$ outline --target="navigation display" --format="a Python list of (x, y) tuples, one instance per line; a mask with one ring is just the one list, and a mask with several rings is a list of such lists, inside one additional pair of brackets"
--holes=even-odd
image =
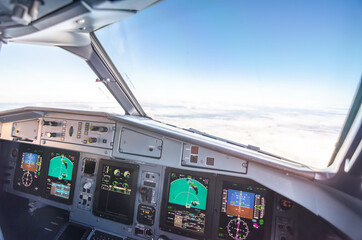
[(190, 175), (179, 174), (177, 173), (171, 173), (171, 180), (169, 198), (169, 203), (171, 203), (183, 206), (187, 208), (193, 208), (197, 209), (206, 210), (207, 195), (208, 185), (209, 180), (206, 178), (196, 178)]
[(233, 239), (237, 240), (252, 239), (263, 239), (265, 226), (266, 200), (267, 189), (263, 187), (254, 185), (236, 183), (224, 182), (222, 190), (222, 196), (220, 216), (219, 222), (218, 237), (222, 239)]
[(41, 186), (41, 176), (43, 176), (44, 168), (43, 164), (44, 152), (44, 148), (38, 147), (32, 145), (22, 144), (19, 148), (18, 159), (17, 166), (14, 178), (14, 189), (29, 193), (35, 195), (39, 195)]
[(97, 181), (97, 190), (95, 203), (93, 207), (93, 214), (98, 216), (129, 225), (133, 223), (133, 218), (135, 195), (137, 187), (138, 171), (138, 165), (128, 164), (103, 160), (100, 162), (99, 175)]
[(52, 149), (49, 154), (49, 166), (46, 180), (45, 197), (59, 201), (64, 203), (71, 204), (73, 191), (74, 186), (75, 182), (76, 171), (78, 163), (79, 155), (78, 153), (69, 151), (63, 151)]
[(188, 233), (200, 236), (206, 234), (208, 210), (208, 199), (210, 195), (209, 190), (211, 180), (209, 175), (202, 176), (201, 174), (192, 172), (182, 171), (174, 169), (169, 169), (166, 175), (168, 177), (166, 186), (167, 192), (164, 192), (163, 213), (164, 222), (161, 222), (161, 228), (180, 234), (181, 233)]

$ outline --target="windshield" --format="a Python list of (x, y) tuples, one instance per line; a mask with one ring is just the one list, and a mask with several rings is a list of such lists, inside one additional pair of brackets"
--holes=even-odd
[(113, 97), (102, 83), (96, 82), (97, 77), (82, 59), (64, 50), (57, 47), (30, 45), (26, 44), (10, 43), (2, 46), (0, 54), (1, 90), (0, 99), (0, 111), (29, 106), (44, 107), (109, 112), (113, 113), (124, 114), (124, 110)]
[(140, 102), (147, 114), (153, 118), (185, 128), (192, 128), (245, 144), (255, 145), (264, 150), (307, 165), (319, 168), (326, 168), (339, 136), (361, 77), (362, 55), (362, 3), (358, 1), (335, 1), (315, 0), (295, 2), (286, 0), (274, 1), (161, 1), (160, 2), (120, 22), (98, 30), (96, 35)]

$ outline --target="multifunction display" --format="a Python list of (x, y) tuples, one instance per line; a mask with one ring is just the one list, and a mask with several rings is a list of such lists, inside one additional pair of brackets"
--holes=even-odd
[(78, 163), (79, 154), (75, 152), (55, 150), (51, 150), (49, 154), (49, 166), (47, 174), (46, 183), (45, 193), (46, 197), (62, 202), (67, 203), (71, 203), (71, 198), (73, 191), (75, 181), (74, 180)]
[(98, 216), (106, 218), (126, 224), (131, 224), (133, 220), (134, 203), (138, 174), (138, 165), (126, 164), (102, 160), (100, 166), (99, 175), (97, 181), (97, 189), (96, 200), (94, 206), (93, 213)]
[(43, 160), (44, 156), (44, 148), (35, 147), (31, 145), (26, 145), (24, 144), (20, 146), (18, 156), (18, 162), (15, 175), (14, 184), (15, 189), (35, 195), (39, 195), (41, 187), (41, 177), (43, 176), (44, 168)]
[(198, 233), (204, 233), (205, 231), (206, 212), (209, 184), (209, 179), (205, 177), (195, 176), (188, 174), (173, 172), (170, 175), (168, 200), (167, 203), (167, 217), (166, 224), (170, 226)]
[(263, 187), (251, 186), (243, 184), (224, 182), (222, 192), (222, 199), (219, 223), (218, 237), (224, 239), (233, 239), (237, 240), (252, 239), (263, 239), (264, 234), (266, 197), (267, 190)]

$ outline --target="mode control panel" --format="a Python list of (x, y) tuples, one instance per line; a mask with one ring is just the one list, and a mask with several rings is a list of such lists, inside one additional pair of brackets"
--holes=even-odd
[(83, 145), (87, 145), (109, 149), (112, 149), (114, 139), (115, 129), (115, 123), (90, 122), (88, 121), (59, 119), (51, 118), (44, 118), (42, 122), (42, 129), (41, 140), (47, 140), (56, 141), (70, 143)]

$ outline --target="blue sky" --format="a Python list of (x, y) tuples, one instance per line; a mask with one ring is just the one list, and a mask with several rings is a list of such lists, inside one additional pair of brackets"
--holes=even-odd
[[(101, 30), (98, 36), (109, 49), (114, 60), (131, 79), (137, 90), (146, 86), (147, 91), (155, 84), (167, 91), (166, 83), (172, 88), (176, 87), (186, 91), (191, 91), (184, 85), (192, 85), (198, 89), (206, 84), (210, 87), (215, 86), (215, 92), (226, 84), (243, 91), (241, 86), (245, 85), (249, 88), (259, 89), (263, 92), (276, 91), (277, 95), (287, 95), (291, 88), (296, 87), (305, 92), (300, 97), (310, 94), (311, 103), (320, 101), (332, 105), (349, 105), (354, 91), (361, 77), (362, 49), (362, 1), (279, 1), (186, 1), (161, 1), (161, 2), (120, 23)], [(115, 30), (123, 38), (115, 37)], [(112, 32), (109, 36), (107, 30)], [(143, 96), (146, 91), (141, 91)]]
[[(250, 0), (206, 1), (164, 0), (120, 22), (99, 30), (97, 35), (149, 116), (185, 128), (190, 127), (245, 144), (256, 145), (267, 151), (317, 167), (324, 167), (328, 161), (338, 137), (362, 74), (362, 1), (328, 0), (284, 0), (266, 1)], [(119, 106), (99, 83), (95, 83), (95, 75), (82, 60), (58, 48), (11, 43), (3, 46), (0, 55), (0, 67), (2, 86), (0, 98), (0, 110), (27, 105), (52, 106), (103, 111), (119, 112)]]

